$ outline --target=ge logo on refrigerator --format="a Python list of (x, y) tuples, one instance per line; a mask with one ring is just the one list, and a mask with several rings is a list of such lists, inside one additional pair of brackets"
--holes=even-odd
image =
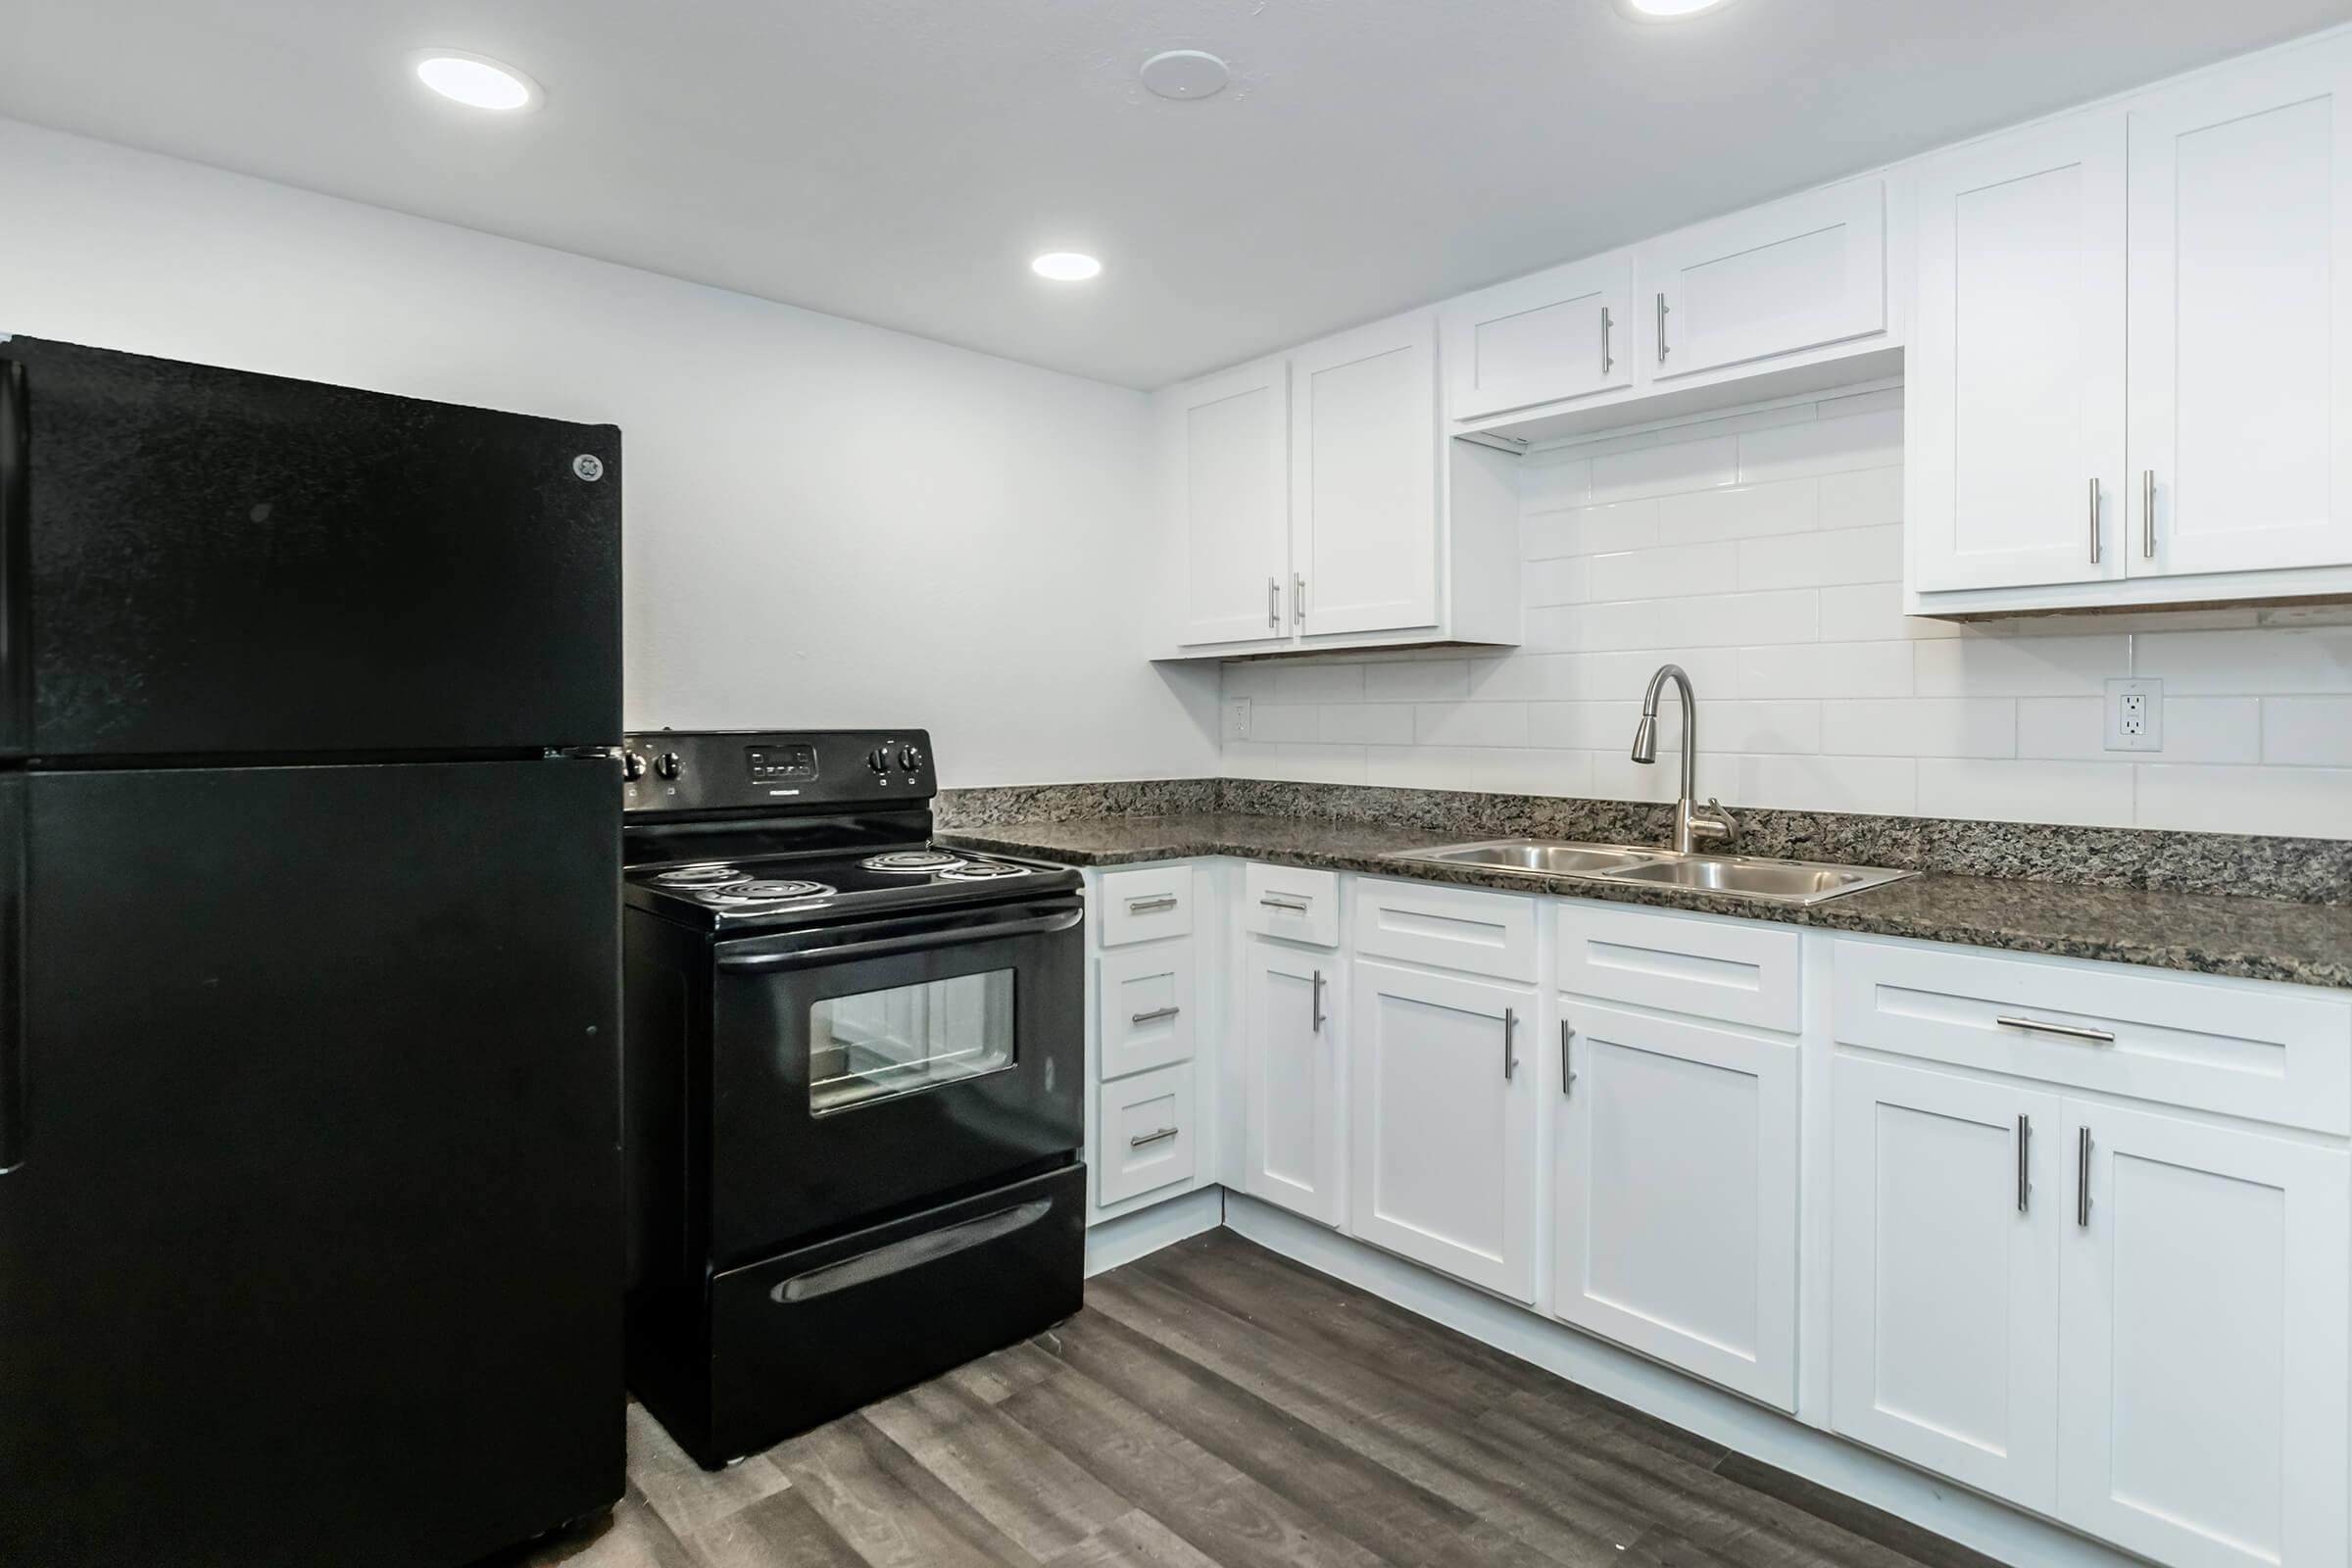
[(592, 454), (580, 454), (572, 461), (572, 470), (580, 480), (592, 482), (602, 479), (606, 466), (600, 458)]

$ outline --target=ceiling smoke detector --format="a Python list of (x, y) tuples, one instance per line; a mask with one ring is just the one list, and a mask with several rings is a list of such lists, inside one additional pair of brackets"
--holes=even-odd
[(1231, 79), (1231, 71), (1226, 61), (1203, 51), (1184, 49), (1165, 51), (1147, 59), (1140, 69), (1141, 79), (1150, 91), (1165, 99), (1187, 101), (1210, 98), (1224, 89)]

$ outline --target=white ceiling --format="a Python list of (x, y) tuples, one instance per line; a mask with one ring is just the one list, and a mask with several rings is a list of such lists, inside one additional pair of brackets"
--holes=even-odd
[[(1148, 388), (2345, 19), (2348, 0), (1747, 0), (1685, 24), (1637, 25), (1600, 0), (0, 0), (0, 114), (894, 327), (1119, 383)], [(498, 120), (429, 97), (405, 74), (405, 56), (432, 44), (482, 52), (532, 73), (548, 92), (538, 113)], [(1148, 54), (1182, 45), (1227, 55), (1237, 81), (1215, 100), (1168, 103), (1144, 92), (1134, 72)], [(1029, 276), (1027, 258), (1048, 248), (1094, 251), (1107, 266), (1097, 283), (1054, 286)]]

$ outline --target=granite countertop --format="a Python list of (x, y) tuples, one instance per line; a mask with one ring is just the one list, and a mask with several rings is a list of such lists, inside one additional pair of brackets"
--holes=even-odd
[(1117, 814), (945, 827), (938, 836), (947, 844), (1091, 867), (1221, 855), (1284, 864), (1685, 909), (1822, 928), (2318, 986), (2352, 988), (2352, 906), (1933, 872), (1804, 907), (1675, 889), (1539, 880), (1494, 870), (1388, 859), (1394, 853), (1496, 836), (1332, 819), (1212, 811), (1162, 815)]

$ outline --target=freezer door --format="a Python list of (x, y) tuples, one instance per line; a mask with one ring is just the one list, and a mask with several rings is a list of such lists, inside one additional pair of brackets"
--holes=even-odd
[(611, 743), (618, 734), (620, 462), (618, 431), (20, 338), (0, 344), (0, 755), (82, 757), (421, 754)]
[(622, 1492), (621, 1250), (617, 1092), (617, 764), (567, 761), (20, 774), (30, 845), (21, 950), (6, 966), (6, 994), (20, 1000), (22, 1126), (0, 1196), (0, 1564), (452, 1566), (612, 1501)]

